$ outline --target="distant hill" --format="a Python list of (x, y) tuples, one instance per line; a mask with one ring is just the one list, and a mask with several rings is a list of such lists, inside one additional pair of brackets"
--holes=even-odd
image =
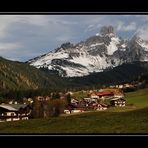
[(103, 85), (107, 85), (118, 84), (128, 82), (135, 80), (139, 77), (145, 79), (147, 78), (148, 72), (148, 62), (139, 62), (129, 63), (123, 64), (112, 69), (107, 69), (103, 72), (94, 73), (90, 75), (82, 77), (61, 77), (57, 74), (53, 72), (53, 73), (47, 69), (38, 69), (34, 67), (29, 65), (30, 64), (20, 62), (7, 60), (1, 57), (0, 58), (0, 93), (3, 92), (11, 90), (12, 91), (10, 95), (12, 95), (14, 91), (27, 90), (49, 90), (53, 91), (58, 90), (63, 90), (70, 89), (74, 90), (79, 89), (83, 89), (102, 88)]
[(0, 58), (0, 92), (4, 90), (18, 90), (35, 89), (48, 88), (53, 89), (58, 87), (62, 87), (64, 85), (63, 81), (54, 75), (50, 74), (50, 75), (28, 64), (20, 62), (7, 60), (1, 57)]
[(137, 80), (138, 77), (145, 78), (145, 80), (148, 75), (148, 62), (132, 62), (134, 63), (129, 63), (123, 64), (112, 69), (106, 69), (104, 72), (94, 73), (90, 75), (82, 77), (78, 77), (68, 78), (68, 81), (72, 82), (70, 83), (75, 83), (75, 85), (79, 86), (83, 85), (83, 87), (88, 87), (93, 86), (91, 87), (97, 86), (108, 85), (124, 83), (134, 81), (132, 80)]

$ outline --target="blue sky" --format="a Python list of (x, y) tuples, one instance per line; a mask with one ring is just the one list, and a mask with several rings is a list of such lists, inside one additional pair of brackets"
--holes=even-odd
[(106, 26), (110, 25), (114, 26), (117, 35), (121, 36), (124, 38), (131, 38), (133, 34), (138, 33), (143, 39), (148, 40), (148, 15), (0, 15), (0, 56), (7, 58), (11, 60), (26, 61), (37, 56), (44, 54), (58, 47), (63, 43), (69, 41), (73, 43), (77, 43), (88, 38), (89, 37), (94, 35), (99, 32), (99, 31), (102, 26)]

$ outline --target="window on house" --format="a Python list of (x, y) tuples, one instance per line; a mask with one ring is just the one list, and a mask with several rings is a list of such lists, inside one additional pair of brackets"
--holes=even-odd
[(11, 112), (11, 116), (14, 116), (16, 114), (12, 113)]

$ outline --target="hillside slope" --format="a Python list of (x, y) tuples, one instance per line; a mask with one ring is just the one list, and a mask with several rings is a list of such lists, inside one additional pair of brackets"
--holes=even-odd
[(63, 86), (64, 82), (63, 84), (62, 80), (55, 76), (51, 75), (48, 74), (25, 63), (17, 62), (12, 61), (4, 59), (5, 58), (0, 57), (0, 91), (5, 90), (17, 90), (30, 89), (49, 88), (54, 88), (59, 86), (59, 87)]
[(127, 63), (120, 66), (118, 66), (112, 69), (108, 69), (103, 72), (95, 73), (92, 74), (87, 76), (81, 77), (75, 77), (67, 78), (71, 83), (76, 85), (79, 86), (83, 85), (84, 87), (91, 86), (99, 86), (106, 85), (119, 84), (129, 82), (135, 80), (140, 76), (145, 75), (145, 78), (148, 74), (148, 62), (135, 62), (133, 63)]
[(112, 69), (108, 69), (104, 72), (94, 73), (88, 76), (80, 77), (63, 78), (53, 73), (53, 74), (47, 70), (38, 69), (25, 63), (11, 61), (1, 58), (0, 59), (0, 92), (1, 92), (5, 90), (16, 90), (37, 89), (46, 89), (55, 90), (59, 89), (63, 90), (68, 89), (76, 89), (91, 88), (95, 86), (100, 87), (102, 87), (102, 85), (108, 85), (127, 82), (132, 81), (140, 76), (144, 74), (147, 75), (148, 71), (148, 62), (137, 62), (130, 64), (124, 64), (120, 66), (116, 67)]

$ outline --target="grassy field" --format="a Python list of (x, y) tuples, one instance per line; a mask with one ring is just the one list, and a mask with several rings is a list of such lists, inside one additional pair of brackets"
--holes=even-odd
[(139, 108), (144, 107), (146, 107), (147, 106), (148, 108), (148, 89), (142, 89), (140, 90), (139, 90), (135, 92), (131, 92), (126, 94), (126, 95), (127, 104), (133, 104), (137, 107), (141, 107)]
[(134, 92), (128, 93), (126, 94), (127, 106), (123, 108), (111, 108), (105, 111), (103, 111), (91, 112), (77, 115), (69, 116), (63, 116), (54, 118), (46, 119), (33, 119), (26, 121), (20, 121), (12, 122), (0, 123), (0, 133), (32, 133), (30, 134), (39, 133), (53, 133), (51, 134), (58, 133), (100, 133), (98, 134), (105, 133), (148, 133), (148, 89), (144, 89)]

